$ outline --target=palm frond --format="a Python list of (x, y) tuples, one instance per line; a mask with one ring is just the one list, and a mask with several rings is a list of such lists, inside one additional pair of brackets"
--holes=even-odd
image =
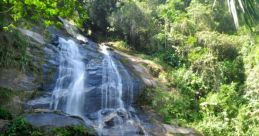
[[(243, 18), (245, 23), (250, 27), (257, 23), (258, 20), (259, 22), (259, 16), (257, 12), (256, 14), (256, 4), (259, 4), (255, 1), (257, 0), (226, 0), (229, 10), (233, 18), (235, 26), (238, 28), (239, 27), (240, 19), (241, 18)], [(213, 7), (216, 5), (217, 0), (214, 0)]]

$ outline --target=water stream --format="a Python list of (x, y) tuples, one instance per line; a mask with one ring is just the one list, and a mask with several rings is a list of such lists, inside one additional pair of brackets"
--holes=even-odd
[[(51, 108), (55, 110), (57, 110), (59, 106), (60, 107), (67, 113), (73, 115), (84, 117), (82, 109), (84, 108), (83, 106), (84, 96), (83, 94), (85, 90), (84, 80), (86, 79), (85, 76), (85, 65), (83, 61), (82, 60), (82, 56), (80, 52), (79, 51), (78, 45), (72, 40), (66, 40), (62, 38), (59, 38), (59, 49), (60, 47), (59, 58), (60, 62), (59, 69), (59, 76), (56, 82), (56, 85), (53, 92), (52, 97)], [(62, 102), (65, 102), (64, 107), (62, 103)]]
[[(147, 134), (142, 126), (140, 121), (136, 114), (135, 110), (131, 104), (133, 101), (133, 93), (134, 89), (133, 84), (133, 80), (127, 70), (118, 61), (113, 58), (113, 52), (110, 51), (107, 46), (100, 45), (100, 52), (102, 53), (101, 74), (101, 85), (99, 90), (93, 90), (96, 91), (100, 91), (100, 100), (101, 105), (99, 109), (98, 105), (90, 105), (98, 109), (92, 113), (87, 113), (90, 107), (85, 104), (89, 98), (87, 94), (89, 94), (90, 87), (87, 86), (88, 81), (93, 79), (88, 78), (87, 65), (84, 60), (84, 56), (81, 51), (78, 44), (72, 40), (67, 40), (63, 38), (59, 38), (59, 62), (60, 60), (58, 78), (52, 94), (52, 98), (50, 108), (56, 110), (61, 110), (68, 114), (78, 116), (84, 119), (85, 123), (94, 127), (100, 136), (130, 136), (147, 135)], [(89, 119), (87, 115), (92, 115), (96, 113), (96, 119)], [(126, 94), (127, 99), (123, 99), (123, 94)], [(123, 78), (120, 72), (124, 72)]]

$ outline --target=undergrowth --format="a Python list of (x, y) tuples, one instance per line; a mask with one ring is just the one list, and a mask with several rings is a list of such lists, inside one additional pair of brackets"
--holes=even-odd
[(0, 68), (8, 68), (13, 67), (18, 68), (22, 70), (25, 70), (29, 63), (30, 59), (28, 55), (27, 56), (26, 51), (28, 44), (25, 39), (18, 31), (15, 31), (11, 32), (0, 32)]

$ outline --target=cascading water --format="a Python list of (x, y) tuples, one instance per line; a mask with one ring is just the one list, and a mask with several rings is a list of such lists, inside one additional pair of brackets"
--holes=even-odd
[(122, 100), (122, 80), (118, 70), (111, 56), (110, 56), (106, 46), (101, 46), (102, 52), (105, 55), (103, 61), (103, 66), (102, 85), (102, 90), (101, 88), (102, 94), (102, 109), (107, 109), (111, 108), (116, 109), (124, 109), (124, 104)]
[[(52, 94), (52, 101), (49, 108), (56, 110), (62, 110), (68, 114), (78, 116), (84, 119), (85, 123), (94, 127), (100, 136), (128, 136), (147, 135), (138, 118), (133, 107), (130, 105), (133, 101), (133, 80), (125, 67), (117, 60), (113, 58), (113, 55), (106, 46), (101, 45), (102, 62), (98, 68), (99, 63), (92, 61), (95, 66), (86, 63), (91, 63), (83, 61), (85, 56), (81, 52), (79, 45), (72, 40), (66, 40), (63, 38), (59, 38), (59, 72), (55, 87)], [(92, 78), (96, 78), (98, 74), (95, 75), (95, 72), (89, 72), (90, 75), (87, 74), (87, 70), (94, 70), (99, 71), (96, 69), (101, 69), (100, 73), (102, 79), (90, 87), (86, 86), (95, 80), (87, 77), (93, 74)], [(93, 98), (96, 102), (96, 105), (89, 104)], [(89, 116), (97, 114), (95, 118), (89, 119)], [(126, 95), (127, 99), (123, 99), (123, 95)], [(98, 101), (100, 101), (100, 106), (98, 106)], [(100, 82), (100, 86), (96, 84)], [(123, 77), (121, 73), (124, 73)]]
[[(82, 60), (82, 56), (80, 52), (77, 44), (72, 40), (66, 40), (62, 38), (59, 38), (60, 57), (59, 74), (52, 96), (52, 99), (51, 108), (55, 110), (60, 109), (61, 109), (67, 113), (72, 115), (76, 115), (84, 118), (82, 109), (85, 107), (83, 107), (84, 95), (81, 94), (83, 94), (85, 89), (84, 80), (85, 82), (85, 65), (83, 61)], [(66, 104), (61, 104), (61, 103), (65, 103)]]
[[(134, 108), (129, 105), (126, 107), (122, 99), (123, 87), (123, 81), (116, 64), (109, 51), (107, 46), (101, 45), (101, 51), (104, 55), (103, 64), (102, 87), (101, 92), (102, 90), (102, 109), (98, 113), (99, 118), (97, 131), (99, 132), (99, 135), (106, 136), (114, 135), (119, 136), (130, 135), (128, 136), (135, 135), (147, 135), (143, 127), (142, 127), (138, 118), (134, 113), (135, 112)], [(126, 74), (127, 83), (128, 97), (129, 97), (128, 104), (132, 103), (133, 99), (133, 90), (132, 79), (130, 79), (130, 75), (125, 70)]]

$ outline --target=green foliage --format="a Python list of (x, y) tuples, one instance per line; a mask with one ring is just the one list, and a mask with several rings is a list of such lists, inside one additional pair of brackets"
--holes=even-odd
[(131, 50), (132, 49), (126, 42), (122, 41), (117, 41), (113, 43), (113, 47), (114, 47), (119, 50), (126, 52)]
[[(95, 32), (104, 32), (105, 36), (116, 37), (116, 40), (123, 40), (125, 41), (115, 42), (115, 48), (128, 52), (134, 49), (146, 54), (144, 59), (149, 59), (155, 62), (145, 65), (158, 80), (163, 80), (165, 86), (145, 90), (141, 97), (140, 103), (151, 106), (154, 109), (163, 117), (166, 123), (189, 126), (199, 130), (206, 135), (242, 135), (246, 136), (255, 135), (259, 135), (258, 128), (259, 122), (258, 118), (259, 104), (258, 86), (259, 66), (259, 40), (256, 22), (258, 22), (257, 13), (259, 6), (254, 0), (226, 0), (231, 3), (228, 5), (225, 0), (210, 1), (206, 0), (133, 0), (104, 0), (56, 0), (52, 1), (46, 0), (27, 0), (21, 1), (5, 0), (0, 2), (0, 22), (1, 30), (14, 30), (15, 24), (24, 19), (44, 21), (45, 25), (50, 25), (55, 21), (57, 16), (65, 17), (73, 20), (79, 26), (89, 27)], [(12, 42), (5, 36), (1, 32), (0, 39), (0, 67), (25, 67), (29, 62), (26, 53), (26, 42), (23, 42), (19, 36), (11, 35), (18, 41)], [(88, 131), (84, 130), (82, 126), (70, 126), (72, 127), (57, 128), (52, 131), (54, 135), (88, 135)], [(14, 134), (21, 129), (26, 130), (25, 134), (32, 134), (30, 127), (22, 120), (13, 122), (10, 126), (10, 134)], [(5, 91), (0, 96), (0, 102), (10, 98), (10, 94)], [(236, 31), (237, 18), (239, 18), (238, 23), (242, 25)], [(90, 20), (86, 23), (85, 21), (88, 17), (88, 12)], [(250, 33), (249, 29), (253, 29), (255, 33)], [(230, 6), (231, 12), (227, 11)], [(241, 11), (243, 6), (245, 12)]]
[[(156, 68), (156, 64), (145, 65), (157, 79), (162, 80), (161, 77), (166, 78), (166, 87), (159, 87), (155, 89), (148, 89), (144, 91), (140, 103), (149, 105), (157, 111), (164, 119), (166, 123), (172, 123), (191, 126), (199, 130), (206, 135), (254, 135), (258, 134), (257, 128), (258, 124), (258, 73), (258, 43), (253, 36), (254, 34), (249, 34), (249, 28), (244, 25), (244, 20), (250, 27), (258, 28), (253, 22), (258, 21), (258, 18), (254, 18), (258, 5), (254, 0), (245, 1), (241, 0), (243, 6), (246, 13), (240, 13), (241, 9), (239, 1), (231, 1), (232, 7), (231, 12), (228, 11), (226, 0), (217, 0), (216, 2), (204, 0), (197, 0), (187, 1), (179, 0), (169, 1), (159, 0), (153, 1), (149, 0), (145, 1), (138, 0), (134, 1), (127, 0), (117, 3), (115, 7), (111, 5), (112, 10), (104, 15), (109, 24), (103, 26), (109, 26), (113, 36), (118, 37), (126, 41), (126, 46), (122, 43), (118, 44), (120, 49), (129, 52), (133, 49), (146, 53), (145, 59), (150, 59), (161, 66)], [(240, 28), (237, 31), (232, 17), (237, 16), (233, 14), (233, 2), (235, 2), (235, 7), (239, 15)]]
[(153, 89), (149, 89), (145, 90), (140, 98), (140, 103), (147, 104), (145, 105), (150, 105), (163, 117), (165, 122), (168, 123), (179, 125), (186, 125), (187, 122), (193, 121), (200, 118), (199, 109), (198, 98), (199, 100), (199, 94), (205, 87), (203, 80), (194, 73), (192, 71), (188, 70), (185, 68), (181, 68), (171, 72), (171, 73), (167, 75), (167, 80), (168, 78), (170, 82), (169, 85), (172, 89), (171, 91), (165, 91), (164, 88), (160, 88), (160, 87)]
[[(254, 0), (241, 0), (238, 2), (233, 1), (229, 0), (227, 0), (229, 4), (228, 5), (229, 8), (233, 17), (235, 24), (237, 28), (239, 26), (239, 22), (245, 22), (249, 27), (251, 27), (259, 21), (258, 17), (259, 17), (258, 13), (256, 11), (256, 6), (258, 3)], [(240, 21), (239, 18), (243, 20)]]
[(12, 90), (0, 87), (0, 105), (2, 105), (6, 103), (13, 97), (14, 93)]
[(200, 43), (199, 43), (200, 45), (208, 47), (214, 55), (216, 55), (219, 60), (229, 59), (232, 60), (236, 58), (239, 54), (238, 55), (238, 51), (242, 45), (247, 44), (248, 41), (249, 43), (249, 38), (246, 36), (237, 36), (231, 35), (219, 34), (218, 32), (212, 31), (214, 32), (206, 31), (203, 31), (196, 33), (196, 35), (199, 39)]
[(229, 10), (227, 6), (226, 0), (217, 0), (217, 3), (214, 5), (213, 10), (214, 14), (213, 15), (214, 19), (216, 22), (216, 30), (222, 33), (226, 33), (233, 34), (236, 30), (235, 24), (233, 22), (233, 18), (231, 17), (231, 13), (229, 12), (225, 12)]
[(47, 0), (25, 0), (21, 1), (9, 0), (2, 0), (0, 4), (1, 9), (0, 14), (4, 14), (0, 17), (1, 21), (4, 18), (9, 18), (13, 20), (8, 22), (9, 24), (4, 24), (0, 23), (4, 27), (8, 27), (11, 23), (11, 25), (16, 24), (23, 19), (25, 19), (33, 21), (37, 21), (41, 20), (46, 26), (57, 23), (57, 20), (56, 22), (58, 16), (68, 18), (75, 19), (76, 22), (81, 25), (88, 17), (86, 10), (81, 4), (84, 4), (76, 0), (51, 0), (53, 1)]
[[(18, 117), (14, 119), (1, 131), (3, 132), (1, 136), (42, 136), (46, 135), (51, 136), (96, 136), (96, 133), (94, 129), (90, 128), (86, 128), (85, 126), (81, 125), (70, 126), (53, 128), (52, 130), (47, 130), (36, 128), (34, 127), (30, 124), (22, 117)], [(0, 114), (1, 116), (1, 111)], [(10, 119), (9, 117), (8, 119)]]
[(17, 67), (23, 70), (25, 70), (26, 66), (28, 66), (29, 62), (29, 58), (26, 53), (26, 49), (28, 44), (17, 30), (13, 32), (9, 32), (5, 33), (4, 32), (0, 32), (0, 66), (1, 68), (12, 67)]
[(113, 12), (109, 19), (111, 26), (113, 27), (122, 34), (122, 38), (128, 42), (129, 44), (134, 45), (134, 48), (142, 50), (145, 49), (145, 46), (140, 44), (144, 42), (149, 43), (151, 42), (151, 38), (153, 35), (155, 31), (155, 25), (153, 20), (152, 19), (151, 14), (149, 10), (143, 10), (148, 7), (145, 3), (141, 2), (137, 3), (131, 2), (126, 2), (121, 6), (120, 10)]
[(7, 126), (6, 130), (5, 130), (3, 135), (6, 136), (43, 136), (42, 132), (41, 131), (37, 129), (32, 127), (24, 118), (20, 117), (17, 118), (11, 121), (11, 123)]
[(214, 92), (209, 93), (205, 100), (202, 99), (201, 102), (201, 106), (202, 106), (201, 110), (202, 110), (204, 114), (209, 115), (220, 116), (224, 116), (228, 118), (235, 117), (237, 116), (238, 112), (239, 105), (242, 103), (242, 99), (240, 99), (239, 95), (242, 93), (238, 92), (236, 84), (232, 83), (231, 85), (221, 85), (220, 89), (218, 93), (214, 93)]
[(121, 2), (118, 0), (92, 0), (94, 1), (89, 1), (89, 3), (87, 4), (89, 12), (89, 15), (90, 19), (88, 23), (90, 23), (87, 25), (92, 25), (92, 30), (95, 31), (100, 30), (104, 32), (108, 31), (108, 29), (110, 26), (108, 19), (112, 12), (115, 11), (116, 7), (121, 5)]
[(79, 125), (77, 126), (69, 126), (62, 128), (54, 128), (51, 133), (53, 134), (51, 135), (60, 136), (73, 136), (71, 135), (76, 136), (94, 136), (96, 135), (94, 130), (92, 129), (86, 128), (85, 126)]
[[(205, 135), (257, 135), (258, 133), (258, 87), (258, 51), (258, 42), (255, 37), (248, 34), (248, 29), (244, 27), (237, 32), (230, 14), (224, 6), (212, 6), (213, 2), (201, 0), (199, 1), (193, 0), (188, 7), (178, 5), (183, 5), (182, 1), (173, 1), (158, 5), (156, 13), (152, 13), (153, 17), (159, 20), (161, 30), (153, 37), (160, 43), (156, 49), (160, 49), (148, 57), (145, 57), (159, 64), (167, 64), (168, 66), (161, 65), (165, 68), (165, 72), (157, 72), (157, 78), (162, 76), (166, 78), (166, 87), (161, 87), (145, 90), (141, 97), (143, 105), (149, 105), (161, 115), (166, 123), (190, 126), (200, 131)], [(154, 45), (150, 45), (150, 50)]]
[(242, 104), (245, 104), (245, 101), (241, 96), (240, 88), (237, 88), (237, 84), (231, 83), (233, 84), (227, 85), (222, 85), (220, 88), (219, 92), (215, 93), (216, 92), (211, 92), (206, 98), (201, 100), (201, 108), (203, 119), (202, 121), (194, 125), (198, 125), (197, 129), (198, 128), (201, 129), (204, 134), (209, 135), (235, 135), (239, 133), (239, 134), (244, 130), (237, 130), (237, 128), (235, 128), (236, 123), (239, 123), (237, 117), (239, 113), (239, 109)]
[(8, 120), (12, 119), (12, 117), (11, 113), (4, 109), (5, 108), (0, 107), (0, 119)]
[(221, 82), (226, 83), (236, 82), (243, 83), (245, 80), (244, 65), (242, 60), (240, 59), (242, 58), (238, 58), (233, 61), (226, 61), (220, 62), (220, 67), (222, 75), (223, 81)]
[(191, 46), (195, 46), (197, 43), (197, 38), (192, 36), (189, 36), (186, 42), (187, 45)]
[[(188, 119), (194, 119), (194, 117), (196, 114), (194, 110), (193, 111), (191, 107), (193, 104), (189, 102), (191, 101), (186, 101), (186, 99), (190, 99), (190, 97), (191, 96), (178, 94), (178, 92), (171, 92), (169, 93), (160, 88), (155, 88), (157, 89), (147, 89), (143, 92), (143, 96), (139, 98), (141, 98), (141, 100), (144, 98), (144, 104), (148, 104), (152, 106), (154, 109), (158, 111), (158, 112), (163, 118), (166, 123), (169, 123), (179, 125), (184, 125)], [(142, 105), (143, 103), (143, 102), (141, 103)]]
[(177, 67), (181, 65), (183, 61), (174, 50), (168, 50), (164, 52), (163, 55), (163, 59), (165, 62), (173, 67)]
[(202, 30), (210, 30), (214, 28), (215, 28), (215, 21), (213, 19), (212, 12), (213, 14), (212, 7), (213, 6), (204, 4), (198, 2), (192, 1), (190, 5), (187, 9), (188, 13), (188, 15), (197, 28), (195, 29)]

